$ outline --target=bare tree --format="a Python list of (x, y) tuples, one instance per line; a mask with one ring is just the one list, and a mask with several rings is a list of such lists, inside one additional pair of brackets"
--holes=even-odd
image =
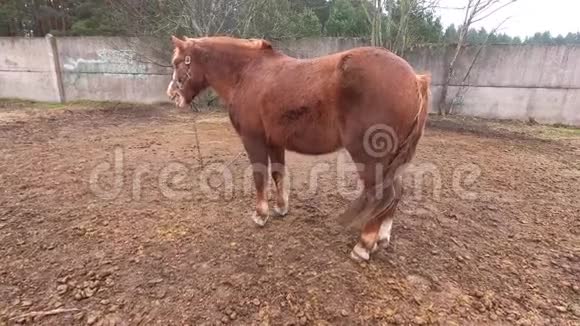
[(262, 37), (266, 36), (279, 37), (294, 36), (289, 28), (289, 23), (297, 13), (292, 10), (292, 1), (286, 0), (176, 0), (170, 1), (148, 0), (108, 0), (111, 7), (116, 15), (120, 16), (118, 22), (124, 22), (128, 34), (161, 36), (174, 33), (179, 34), (185, 34), (189, 36), (230, 35), (245, 37)]
[(144, 37), (149, 37), (146, 45), (138, 39), (126, 39), (122, 47), (136, 49), (145, 49), (148, 55), (140, 54), (140, 60), (160, 66), (169, 67), (170, 52), (172, 48), (169, 43), (168, 35), (174, 34), (194, 37), (225, 34), (246, 36), (254, 17), (269, 0), (178, 0), (170, 1), (148, 0), (108, 0), (108, 5), (111, 10), (111, 14), (118, 21), (119, 25), (126, 35)]
[(246, 6), (252, 6), (255, 2), (263, 0), (244, 1), (240, 0), (186, 0), (164, 1), (142, 0), (110, 0), (110, 5), (116, 14), (121, 16), (119, 22), (125, 22), (125, 27), (129, 33), (143, 35), (159, 35), (180, 32), (195, 36), (204, 36), (225, 33), (233, 33), (238, 30), (239, 16), (245, 13)]
[(371, 46), (383, 46), (382, 29), (382, 24), (383, 16), (384, 4), (383, 0), (362, 0), (362, 7), (366, 15), (368, 22), (371, 26)]
[(446, 104), (446, 100), (448, 92), (448, 88), (454, 76), (456, 61), (464, 49), (467, 33), (472, 25), (485, 19), (493, 15), (505, 7), (513, 3), (518, 0), (466, 0), (467, 2), (466, 7), (464, 7), (464, 17), (463, 22), (459, 29), (459, 38), (455, 48), (454, 54), (447, 68), (445, 78), (438, 105), (438, 110), (439, 114), (448, 114), (451, 107)]
[[(405, 50), (416, 42), (418, 36), (413, 34), (410, 27), (412, 17), (416, 16), (420, 16), (419, 11), (425, 12), (433, 9), (438, 6), (439, 0), (401, 0), (397, 3), (393, 0), (362, 0), (366, 15), (371, 28), (371, 45), (376, 46), (383, 46), (400, 55), (404, 55)], [(369, 2), (371, 9), (369, 10)]]
[[(126, 34), (140, 37), (123, 39), (122, 44), (113, 44), (114, 48), (124, 49), (128, 48), (140, 53), (135, 59), (143, 63), (151, 64), (164, 68), (170, 68), (171, 51), (173, 48), (169, 42), (168, 35), (174, 34), (195, 37), (214, 35), (235, 35), (245, 37), (257, 35), (257, 30), (268, 28), (264, 26), (265, 17), (279, 9), (285, 0), (174, 0), (170, 1), (150, 0), (107, 0), (112, 15), (116, 17)], [(199, 100), (211, 102), (216, 99), (212, 92), (207, 92), (207, 99), (202, 96)], [(277, 19), (266, 20), (272, 27), (279, 23)]]
[(489, 40), (491, 36), (495, 35), (500, 28), (509, 18), (509, 17), (500, 22), (490, 33), (488, 33), (484, 41), (479, 45), (475, 54), (471, 61), (469, 66), (461, 80), (460, 86), (451, 103), (449, 109), (449, 114), (453, 114), (455, 107), (458, 103), (462, 102), (470, 87), (469, 79), (472, 71), (481, 53), (485, 47), (489, 44)]

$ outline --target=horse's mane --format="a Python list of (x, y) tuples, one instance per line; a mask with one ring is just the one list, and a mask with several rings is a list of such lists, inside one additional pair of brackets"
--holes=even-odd
[(206, 37), (196, 38), (190, 39), (199, 42), (202, 44), (207, 43), (207, 44), (224, 45), (233, 45), (242, 48), (250, 49), (263, 50), (272, 49), (271, 43), (263, 39), (240, 39), (227, 36), (214, 36), (210, 37)]

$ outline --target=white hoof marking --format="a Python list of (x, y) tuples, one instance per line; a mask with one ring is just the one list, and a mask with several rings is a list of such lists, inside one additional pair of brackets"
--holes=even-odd
[(359, 242), (353, 249), (350, 254), (352, 259), (356, 261), (368, 261), (370, 257), (370, 254), (368, 250), (363, 247)]
[(255, 211), (251, 217), (254, 222), (259, 226), (261, 227), (265, 226), (265, 225), (269, 218), (269, 216), (262, 217), (256, 212)]
[(276, 215), (276, 216), (283, 217), (287, 215), (288, 213), (288, 206), (287, 206), (283, 208), (278, 207), (278, 205), (275, 205), (274, 207), (274, 211)]
[(390, 243), (390, 241), (385, 239), (386, 240), (382, 240), (378, 241), (378, 247), (382, 249), (384, 249), (388, 248), (388, 247)]
[(384, 243), (386, 242), (388, 246), (389, 241), (390, 243), (391, 234), (393, 219), (391, 218), (387, 220), (386, 220), (382, 223), (380, 228), (379, 231), (379, 242)]
[(287, 193), (285, 192), (282, 197), (283, 199), (283, 203), (284, 203), (283, 207), (280, 207), (277, 202), (274, 207), (274, 212), (275, 212), (277, 216), (282, 217), (287, 215), (288, 214), (289, 206), (289, 197)]

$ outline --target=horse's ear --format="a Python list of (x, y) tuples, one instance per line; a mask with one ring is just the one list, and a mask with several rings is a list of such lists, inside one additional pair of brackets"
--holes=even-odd
[(270, 49), (270, 50), (272, 49), (272, 45), (269, 41), (263, 40), (261, 40), (261, 49)]
[(172, 36), (171, 39), (172, 42), (175, 47), (180, 49), (184, 49), (185, 47), (185, 42), (177, 37), (176, 36)]

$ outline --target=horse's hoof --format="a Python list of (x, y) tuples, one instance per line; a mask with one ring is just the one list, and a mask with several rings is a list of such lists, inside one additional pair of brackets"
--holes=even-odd
[(364, 262), (369, 260), (370, 259), (370, 255), (369, 251), (360, 244), (357, 244), (352, 250), (350, 254), (350, 255), (352, 259), (358, 262)]
[(258, 226), (263, 227), (264, 227), (269, 218), (268, 214), (264, 217), (260, 216), (257, 212), (254, 212), (252, 216), (252, 219)]
[(273, 209), (274, 210), (275, 216), (279, 217), (283, 217), (287, 215), (288, 213), (288, 207), (282, 208), (281, 208), (276, 205), (275, 205)]
[(383, 240), (379, 240), (378, 243), (378, 248), (376, 249), (384, 249), (388, 248), (389, 244), (390, 244), (390, 240), (389, 239), (385, 239)]

